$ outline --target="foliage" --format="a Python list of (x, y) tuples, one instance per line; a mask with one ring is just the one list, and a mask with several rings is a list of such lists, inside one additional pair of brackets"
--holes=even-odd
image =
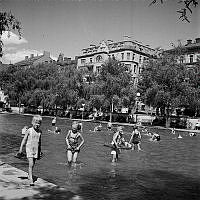
[(3, 54), (2, 51), (3, 41), (2, 43), (1, 37), (3, 33), (3, 32), (8, 31), (8, 38), (10, 35), (10, 31), (12, 30), (16, 30), (21, 38), (21, 25), (20, 23), (14, 16), (11, 12), (0, 12), (0, 56), (1, 58)]
[[(190, 22), (188, 18), (188, 11), (191, 15), (193, 11), (194, 6), (195, 7), (197, 7), (198, 3), (198, 0), (178, 0), (176, 1), (182, 5), (182, 8), (181, 9), (177, 11), (180, 15), (179, 19), (182, 19), (180, 20)], [(153, 1), (151, 0), (150, 6), (157, 3), (159, 1), (157, 0), (153, 0)], [(164, 0), (159, 0), (160, 3), (164, 3)]]
[(164, 55), (162, 57), (156, 60), (150, 60), (141, 74), (141, 78), (139, 82), (139, 89), (143, 97), (144, 102), (149, 105), (155, 107), (164, 109), (169, 108), (173, 109), (182, 106), (186, 106), (193, 110), (197, 110), (199, 106), (200, 90), (199, 86), (200, 84), (200, 71), (198, 65), (193, 69), (189, 71), (188, 67), (184, 64), (178, 64), (174, 58), (174, 56)]
[(114, 101), (114, 104), (119, 104), (119, 103), (123, 106), (127, 106), (133, 104), (134, 104), (135, 94), (135, 90), (133, 89), (134, 87), (132, 81), (132, 77), (131, 73), (126, 66), (122, 63), (116, 60), (109, 59), (107, 62), (102, 65), (102, 67), (99, 77), (98, 75), (97, 83), (100, 94), (105, 96), (105, 99), (109, 101), (111, 106), (111, 102)]

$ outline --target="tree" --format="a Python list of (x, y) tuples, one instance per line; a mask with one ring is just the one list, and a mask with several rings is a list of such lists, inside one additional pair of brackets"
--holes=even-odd
[[(188, 11), (191, 15), (193, 11), (194, 6), (195, 7), (197, 7), (198, 3), (198, 0), (177, 0), (177, 3), (179, 3), (183, 6), (182, 7), (181, 9), (177, 11), (180, 15), (179, 19), (182, 19), (180, 20), (190, 22), (188, 18)], [(165, 0), (153, 0), (153, 1), (151, 0), (150, 6), (157, 3), (158, 2), (162, 3), (163, 5), (164, 1)]]
[(18, 32), (20, 39), (21, 37), (21, 25), (20, 23), (14, 16), (11, 12), (0, 12), (0, 57), (2, 57), (3, 53), (2, 51), (3, 43), (1, 39), (1, 37), (3, 33), (3, 32), (8, 31), (8, 37), (11, 36), (9, 35), (11, 30), (16, 30)]
[(174, 109), (180, 106), (187, 106), (194, 110), (198, 110), (198, 106), (199, 104), (198, 100), (200, 97), (199, 89), (198, 87), (200, 74), (198, 70), (191, 73), (187, 68), (186, 64), (178, 64), (174, 56), (163, 54), (164, 55), (156, 60), (150, 60), (143, 71), (140, 78), (138, 87), (142, 95), (143, 99), (146, 104), (151, 106), (155, 108), (160, 108), (164, 113), (166, 117), (166, 126), (169, 126), (170, 120), (170, 109)]
[[(133, 103), (133, 98), (134, 100), (135, 93), (129, 92), (134, 90), (133, 89), (132, 76), (128, 68), (122, 63), (114, 59), (110, 59), (102, 65), (101, 71), (98, 77), (97, 78), (96, 82), (98, 86), (98, 95), (104, 95), (105, 97), (105, 101), (108, 101), (110, 104), (110, 113), (113, 111), (113, 106), (116, 101), (118, 102), (120, 101), (122, 106), (122, 102), (125, 102), (121, 100), (126, 97), (130, 100), (126, 101), (126, 105), (127, 107), (127, 101), (129, 105)], [(110, 121), (112, 116), (110, 115)]]

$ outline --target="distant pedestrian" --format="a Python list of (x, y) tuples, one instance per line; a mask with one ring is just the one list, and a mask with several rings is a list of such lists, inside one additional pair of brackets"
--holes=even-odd
[(23, 147), (26, 143), (26, 154), (29, 164), (28, 177), (30, 181), (30, 186), (34, 186), (33, 174), (33, 170), (35, 163), (36, 159), (40, 159), (41, 155), (41, 137), (42, 131), (38, 128), (40, 128), (42, 121), (42, 117), (39, 115), (35, 115), (37, 116), (33, 116), (32, 121), (32, 127), (27, 130), (23, 139), (21, 143), (20, 148), (18, 154), (21, 154), (23, 149)]

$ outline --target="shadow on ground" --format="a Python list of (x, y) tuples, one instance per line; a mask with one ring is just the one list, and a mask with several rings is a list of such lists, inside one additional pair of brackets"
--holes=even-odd
[[(67, 190), (62, 190), (58, 187), (52, 188), (45, 187), (39, 188), (34, 188), (40, 193), (30, 198), (23, 198), (23, 200), (31, 200), (35, 199), (46, 200), (100, 200), (192, 200), (200, 200), (200, 181), (196, 178), (192, 178), (178, 174), (173, 173), (165, 171), (153, 170), (144, 171), (138, 170), (134, 170), (130, 176), (124, 176), (113, 170), (109, 172), (104, 170), (98, 173), (88, 174), (82, 177), (85, 181), (79, 187), (77, 194)], [(5, 200), (1, 198), (0, 198), (0, 200)]]

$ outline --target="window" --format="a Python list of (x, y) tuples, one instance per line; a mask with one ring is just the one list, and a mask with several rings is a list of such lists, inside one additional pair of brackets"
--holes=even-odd
[(141, 63), (142, 57), (141, 55), (139, 58), (139, 63)]
[(135, 54), (133, 54), (132, 59), (133, 61), (135, 58)]
[(193, 63), (193, 55), (190, 55), (189, 57), (190, 61), (188, 62)]
[(96, 73), (99, 74), (100, 74), (101, 70), (101, 66), (97, 66), (96, 69)]
[(122, 60), (124, 60), (124, 53), (121, 53)]
[(127, 53), (127, 60), (130, 60), (130, 53)]
[(131, 64), (125, 64), (125, 65), (127, 69), (127, 71), (131, 72)]
[(96, 62), (101, 62), (103, 59), (101, 55), (98, 55), (96, 58)]
[(85, 64), (86, 60), (87, 59), (81, 59), (81, 64)]
[(180, 63), (183, 63), (184, 60), (184, 56), (180, 56)]
[(134, 65), (134, 73), (136, 73), (137, 67), (137, 65)]

